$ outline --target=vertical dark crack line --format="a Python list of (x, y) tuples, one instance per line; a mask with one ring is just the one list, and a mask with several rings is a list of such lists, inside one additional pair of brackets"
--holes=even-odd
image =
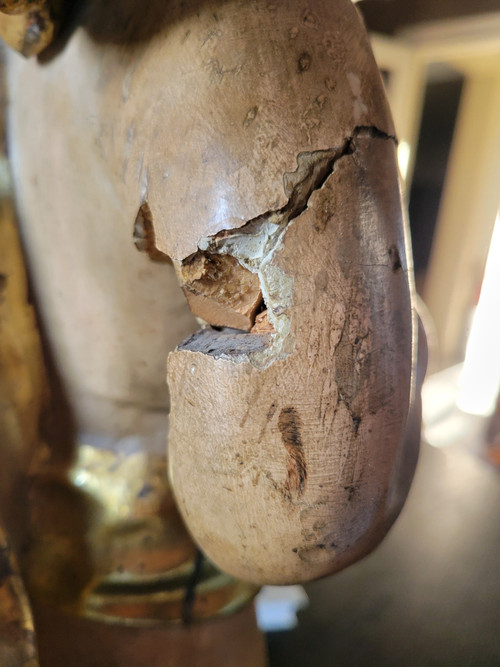
[(186, 585), (185, 595), (182, 606), (182, 611), (181, 616), (183, 625), (190, 625), (193, 621), (193, 610), (196, 594), (196, 589), (201, 577), (201, 573), (204, 560), (204, 556), (201, 550), (197, 550), (192, 573)]

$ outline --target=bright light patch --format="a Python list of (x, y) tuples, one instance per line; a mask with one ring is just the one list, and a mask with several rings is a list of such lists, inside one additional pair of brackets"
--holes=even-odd
[(458, 407), (465, 412), (478, 415), (488, 416), (494, 411), (496, 400), (500, 386), (500, 222), (497, 214), (478, 305), (474, 314), (471, 330), (467, 344), (465, 360), (461, 376), (457, 401)]
[(263, 632), (268, 632), (290, 630), (297, 626), (297, 612), (308, 606), (309, 600), (302, 586), (296, 585), (290, 586), (264, 586), (256, 597), (255, 606), (258, 625)]
[(406, 181), (409, 163), (410, 155), (410, 147), (407, 141), (401, 141), (398, 145), (397, 154), (399, 167), (402, 179)]

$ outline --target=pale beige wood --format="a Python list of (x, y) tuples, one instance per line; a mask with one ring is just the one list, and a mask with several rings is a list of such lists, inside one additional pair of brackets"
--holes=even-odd
[[(98, 145), (87, 133), (102, 125), (91, 110), (81, 110), (79, 118), (84, 126), (79, 128), (72, 119), (79, 109), (72, 106), (71, 92), (56, 73), (52, 90), (49, 74), (61, 67), (61, 61), (46, 69), (13, 54), (11, 58), (12, 95), (10, 131), (17, 198), (21, 215), (21, 227), (36, 293), (53, 353), (74, 411), (78, 430), (87, 432), (108, 433), (116, 437), (148, 428), (142, 413), (149, 412), (154, 432), (158, 421), (152, 412), (168, 410), (168, 396), (165, 380), (165, 353), (198, 327), (178, 285), (172, 265), (152, 262), (147, 253), (138, 252), (133, 241), (134, 222), (139, 209), (120, 196), (121, 177), (115, 185), (106, 161), (93, 154)], [(81, 90), (87, 97), (88, 83), (82, 82)], [(70, 64), (65, 76), (73, 77)]]
[[(196, 337), (170, 355), (168, 368), (171, 394), (170, 470), (179, 506), (188, 526), (209, 555), (225, 570), (253, 581), (284, 583), (321, 576), (343, 567), (368, 552), (384, 535), (394, 508), (388, 506), (388, 496), (399, 475), (397, 461), (407, 424), (412, 368), (412, 315), (393, 141), (384, 138), (358, 137), (353, 154), (339, 159), (323, 187), (312, 195), (307, 209), (290, 224), (271, 263), (293, 280), (293, 291), (278, 320), (287, 319), (290, 327), (280, 354), (266, 339), (257, 353), (241, 353), (245, 342), (260, 337), (253, 334), (228, 337), (212, 331), (210, 353), (197, 351)], [(259, 357), (268, 349), (270, 355), (264, 365)], [(399, 509), (406, 492), (395, 499)], [(279, 295), (271, 305), (277, 310)]]
[[(285, 189), (292, 209), (308, 187), (312, 193), (305, 211), (287, 226), (282, 214), (290, 209), (260, 210), (260, 217), (232, 235), (215, 236), (208, 225), (197, 249), (236, 255), (244, 265), (258, 272), (275, 335), (235, 336), (232, 332), (205, 332), (189, 340), (169, 356), (169, 388), (171, 389), (170, 472), (181, 511), (190, 529), (202, 546), (224, 570), (256, 582), (286, 583), (320, 576), (341, 568), (366, 554), (383, 536), (403, 502), (411, 474), (401, 483), (401, 452), (407, 437), (411, 443), (405, 454), (415, 464), (414, 449), (418, 439), (418, 417), (407, 417), (412, 402), (412, 336), (411, 280), (403, 237), (401, 206), (393, 142), (381, 129), (388, 126), (383, 91), (373, 62), (345, 53), (329, 69), (335, 92), (335, 128), (346, 123), (351, 129), (342, 140), (321, 146), (334, 152), (329, 154), (331, 176), (327, 170), (313, 187), (310, 174), (325, 167), (327, 155), (318, 151), (299, 158), (294, 176), (297, 190), (285, 188), (293, 174), (284, 174)], [(348, 80), (359, 97), (349, 109), (340, 83)], [(362, 131), (356, 117), (362, 106), (367, 116), (378, 120)], [(260, 260), (250, 246), (259, 235), (264, 237)], [(278, 76), (275, 82), (276, 97), (287, 95)], [(376, 96), (366, 96), (367, 87), (377, 85)], [(293, 135), (301, 137), (301, 128), (292, 127)]]
[[(85, 403), (108, 399), (117, 404), (166, 409), (162, 373), (165, 355), (194, 323), (174, 287), (173, 266), (153, 265), (132, 246), (137, 213), (148, 204), (158, 248), (182, 268), (197, 251), (231, 255), (259, 276), (271, 330), (264, 334), (222, 333), (216, 347), (209, 329), (193, 340), (202, 352), (189, 351), (190, 341), (170, 357), (170, 383), (174, 402), (171, 440), (173, 480), (181, 508), (196, 539), (223, 567), (253, 581), (299, 581), (334, 571), (367, 553), (383, 536), (407, 494), (415, 453), (405, 461), (405, 447), (415, 448), (415, 423), (410, 445), (405, 445), (407, 419), (413, 420), (416, 336), (411, 300), (412, 282), (403, 229), (392, 125), (380, 77), (356, 12), (349, 1), (256, 3), (234, 2), (172, 3), (166, 16), (163, 3), (148, 4), (149, 39), (133, 39), (137, 23), (124, 20), (123, 31), (112, 29), (94, 5), (62, 54), (44, 66), (10, 59), (10, 133), (18, 198), (22, 205), (23, 231), (49, 336), (74, 401), (80, 425), (99, 428), (102, 421)], [(252, 224), (260, 249), (250, 259), (246, 223)], [(213, 351), (227, 353), (229, 344), (239, 347), (240, 358), (217, 359)]]
[[(77, 219), (91, 220), (90, 211), (121, 209), (120, 223), (129, 226), (143, 200), (147, 198), (154, 221), (158, 247), (174, 259), (183, 259), (197, 250), (199, 237), (240, 225), (266, 211), (286, 204), (282, 174), (295, 171), (297, 153), (340, 146), (356, 125), (373, 125), (391, 135), (394, 131), (372, 55), (354, 8), (347, 1), (303, 3), (292, 0), (268, 5), (233, 0), (229, 2), (171, 3), (166, 16), (163, 3), (151, 3), (147, 19), (157, 16), (155, 39), (120, 49), (104, 42), (128, 39), (120, 30), (106, 36), (105, 17), (89, 17), (87, 31), (78, 28), (62, 55), (42, 67), (11, 55), (12, 133), (22, 152), (41, 140), (38, 130), (23, 123), (15, 108), (35, 107), (37, 120), (48, 130), (42, 141), (47, 148), (23, 174), (25, 183), (36, 176), (38, 193), (47, 193), (54, 158), (65, 178), (52, 193), (56, 213), (84, 207)], [(24, 202), (22, 182), (19, 178), (19, 199)], [(67, 237), (66, 248), (74, 244)]]
[[(111, 622), (137, 624), (178, 622), (185, 613), (187, 591), (197, 550), (178, 515), (166, 477), (165, 447), (168, 429), (168, 395), (165, 378), (166, 353), (197, 327), (176, 279), (173, 265), (155, 250), (147, 206), (143, 200), (130, 217), (124, 216), (119, 199), (105, 178), (106, 168), (87, 170), (86, 150), (91, 164), (95, 144), (71, 142), (73, 109), (68, 102), (68, 117), (52, 105), (42, 66), (33, 63), (33, 105), (24, 108), (24, 96), (12, 91), (10, 143), (22, 221), (21, 225), (36, 296), (46, 335), (46, 351), (51, 360), (51, 409), (43, 418), (45, 442), (36, 441), (34, 461), (23, 452), (19, 457), (25, 473), (29, 467), (29, 481), (21, 480), (22, 504), (15, 506), (10, 461), (0, 473), (10, 483), (2, 488), (23, 536), (22, 569), (32, 600)], [(254, 595), (256, 588), (236, 581), (207, 566), (202, 571), (188, 614), (198, 620), (237, 609)], [(7, 334), (0, 340), (0, 360), (7, 345), (14, 346), (16, 367), (5, 376), (5, 394), (31, 398), (21, 373), (26, 365), (23, 332), (20, 323), (7, 312)], [(0, 269), (3, 257), (22, 260), (9, 235), (0, 248)], [(36, 419), (22, 422), (20, 427), (41, 437), (37, 412)], [(37, 345), (39, 340), (31, 307), (27, 309)], [(26, 65), (18, 55), (12, 55), (11, 67)], [(10, 453), (2, 441), (3, 463)], [(178, 642), (189, 648), (186, 634)], [(168, 637), (179, 634), (169, 629)], [(204, 632), (209, 642), (211, 630)]]

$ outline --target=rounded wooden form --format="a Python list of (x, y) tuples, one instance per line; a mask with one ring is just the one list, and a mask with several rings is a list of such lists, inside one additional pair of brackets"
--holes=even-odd
[(357, 138), (355, 153), (338, 162), (330, 178), (310, 197), (308, 208), (288, 226), (273, 260), (275, 268), (294, 281), (291, 294), (279, 318), (288, 318), (287, 352), (261, 366), (256, 353), (242, 354), (239, 339), (253, 339), (260, 334), (242, 334), (232, 337), (213, 331), (211, 347), (198, 351), (195, 336), (169, 356), (168, 372), (171, 395), (170, 472), (181, 514), (205, 551), (225, 570), (256, 582), (286, 583), (326, 575), (362, 557), (382, 539), (406, 497), (407, 486), (394, 498), (392, 492), (401, 474), (400, 449), (405, 447), (410, 396), (412, 389), (412, 312), (393, 142), (379, 138)]
[[(214, 325), (187, 339), (168, 359), (171, 406), (169, 447), (171, 478), (182, 515), (200, 546), (224, 569), (250, 581), (282, 583), (310, 579), (338, 570), (366, 554), (384, 535), (405, 499), (415, 461), (419, 426), (414, 370), (417, 340), (412, 301), (411, 267), (402, 216), (392, 124), (379, 74), (356, 10), (348, 0), (261, 2), (193, 0), (173, 3), (150, 2), (133, 21), (116, 11), (113, 24), (98, 20), (100, 3), (94, 4), (62, 54), (44, 66), (11, 59), (11, 139), (18, 197), (23, 203), (24, 232), (50, 336), (66, 368), (66, 380), (77, 395), (112, 396), (124, 406), (131, 398), (155, 408), (162, 358), (187, 312), (178, 306), (162, 309), (166, 291), (155, 288), (156, 283), (170, 287), (173, 274), (139, 267), (139, 260), (129, 259), (127, 244), (139, 224), (139, 242), (148, 249), (145, 219), (154, 231), (154, 250), (170, 256), (194, 311)], [(78, 281), (78, 300), (62, 294), (59, 285), (75, 264), (90, 281)], [(49, 267), (42, 258), (53, 242), (65, 251), (58, 268)], [(133, 269), (138, 290), (126, 291), (120, 276)], [(94, 410), (87, 410), (81, 420), (93, 421)]]

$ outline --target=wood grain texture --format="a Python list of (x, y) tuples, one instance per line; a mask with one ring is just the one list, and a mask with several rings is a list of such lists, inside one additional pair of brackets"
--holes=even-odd
[(354, 153), (339, 160), (323, 187), (311, 196), (308, 208), (288, 226), (274, 262), (293, 282), (292, 302), (286, 309), (294, 350), (262, 369), (240, 358), (231, 361), (231, 350), (226, 348), (224, 358), (183, 349), (170, 354), (168, 368), (171, 395), (170, 470), (179, 506), (190, 529), (209, 556), (225, 570), (251, 581), (285, 583), (317, 577), (344, 567), (369, 552), (382, 538), (406, 497), (409, 480), (392, 495), (393, 486), (400, 484), (400, 453), (406, 434), (412, 381), (413, 314), (393, 141), (369, 136), (357, 138)]
[[(284, 205), (288, 199), (283, 189), (283, 173), (295, 171), (297, 153), (339, 146), (357, 125), (374, 125), (390, 135), (394, 132), (369, 45), (353, 5), (346, 0), (325, 1), (291, 0), (275, 3), (228, 0), (153, 1), (134, 13), (133, 3), (95, 1), (62, 54), (43, 66), (10, 56), (13, 107), (11, 132), (21, 144), (40, 145), (39, 129), (27, 127), (15, 109), (32, 107), (48, 135), (42, 138), (45, 149), (32, 167), (57, 163), (64, 176), (51, 204), (71, 210), (70, 202), (81, 201), (88, 216), (89, 204), (84, 199), (105, 191), (111, 200), (119, 200), (125, 225), (130, 225), (145, 197), (150, 205), (159, 249), (177, 260), (196, 252), (199, 238), (238, 226), (268, 210)], [(141, 28), (154, 20), (155, 38), (141, 39)], [(39, 173), (38, 188), (43, 194), (45, 178)], [(117, 24), (120, 14), (126, 27), (122, 35)]]
[[(392, 124), (379, 74), (355, 9), (348, 0), (286, 0), (280, 3), (213, 0), (148, 4), (138, 15), (131, 2), (92, 3), (64, 52), (43, 66), (10, 57), (10, 131), (17, 193), (22, 205), (23, 230), (49, 336), (79, 407), (82, 394), (162, 408), (168, 404), (161, 371), (164, 357), (195, 326), (175, 287), (173, 266), (144, 264), (131, 243), (135, 219), (147, 202), (157, 249), (180, 264), (199, 251), (233, 254), (244, 267), (258, 274), (270, 324), (265, 333), (207, 330), (186, 340), (168, 359), (171, 397), (170, 469), (176, 495), (187, 525), (207, 553), (224, 569), (252, 581), (286, 583), (328, 574), (362, 557), (381, 539), (403, 503), (413, 470), (418, 433), (413, 372), (417, 344), (410, 263), (403, 226)], [(249, 257), (249, 230), (260, 247)]]

